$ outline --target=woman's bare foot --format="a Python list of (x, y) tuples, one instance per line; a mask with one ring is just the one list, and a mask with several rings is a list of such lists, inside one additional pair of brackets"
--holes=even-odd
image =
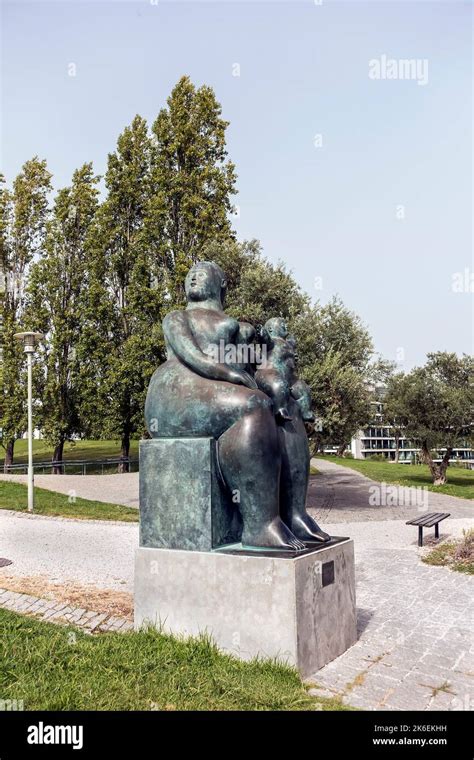
[(306, 549), (305, 544), (295, 536), (279, 517), (275, 517), (270, 523), (259, 530), (258, 533), (251, 533), (244, 530), (242, 537), (242, 546), (283, 549), (297, 552)]
[(326, 543), (331, 539), (330, 535), (321, 530), (321, 529), (316, 522), (309, 514), (306, 513), (302, 515), (294, 515), (289, 525), (289, 526), (293, 534), (299, 539), (306, 542), (311, 542)]

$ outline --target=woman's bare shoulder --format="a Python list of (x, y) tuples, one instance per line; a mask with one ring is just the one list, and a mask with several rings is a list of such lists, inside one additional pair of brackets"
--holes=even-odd
[(168, 326), (187, 323), (187, 312), (183, 310), (175, 310), (167, 313), (163, 319), (163, 327), (165, 328)]

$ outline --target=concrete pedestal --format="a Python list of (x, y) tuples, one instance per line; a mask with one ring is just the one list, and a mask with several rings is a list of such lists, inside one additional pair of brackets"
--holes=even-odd
[(303, 676), (310, 675), (341, 654), (356, 641), (356, 615), (353, 541), (348, 539), (334, 539), (332, 545), (295, 555), (283, 552), (244, 551), (237, 546), (209, 552), (140, 547), (137, 551), (135, 571), (135, 628), (149, 623), (175, 635), (195, 635), (205, 631), (210, 633), (220, 648), (243, 659), (249, 659), (257, 655), (277, 658), (297, 667)]

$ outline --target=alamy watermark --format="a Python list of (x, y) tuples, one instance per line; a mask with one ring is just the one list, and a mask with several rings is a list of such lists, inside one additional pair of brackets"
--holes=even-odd
[(9, 711), (24, 711), (24, 700), (22, 699), (16, 700), (18, 699), (0, 699), (0, 712)]
[(238, 365), (244, 366), (253, 364), (257, 365), (266, 363), (267, 357), (267, 347), (265, 344), (261, 345), (248, 344), (244, 343), (230, 344), (221, 339), (219, 343), (209, 344), (206, 352), (216, 363)]
[(369, 61), (369, 68), (368, 75), (371, 80), (401, 80), (416, 81), (418, 85), (423, 86), (427, 85), (429, 80), (429, 69), (428, 59), (399, 59), (389, 58), (386, 54), (382, 54), (379, 59), (374, 58)]
[(452, 291), (456, 293), (474, 293), (474, 271), (472, 271), (467, 267), (461, 272), (456, 272), (452, 274)]
[(374, 485), (369, 488), (369, 506), (408, 506), (422, 508), (428, 508), (428, 496), (429, 492), (426, 487), (408, 487), (392, 485), (383, 482), (379, 485)]

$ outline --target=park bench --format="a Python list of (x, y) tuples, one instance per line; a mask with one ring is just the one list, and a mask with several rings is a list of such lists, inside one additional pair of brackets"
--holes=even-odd
[(407, 525), (414, 525), (418, 526), (418, 546), (423, 546), (423, 528), (435, 527), (435, 538), (439, 539), (439, 522), (440, 522), (450, 516), (450, 513), (443, 513), (429, 512), (431, 513), (426, 513), (415, 519), (406, 522)]

